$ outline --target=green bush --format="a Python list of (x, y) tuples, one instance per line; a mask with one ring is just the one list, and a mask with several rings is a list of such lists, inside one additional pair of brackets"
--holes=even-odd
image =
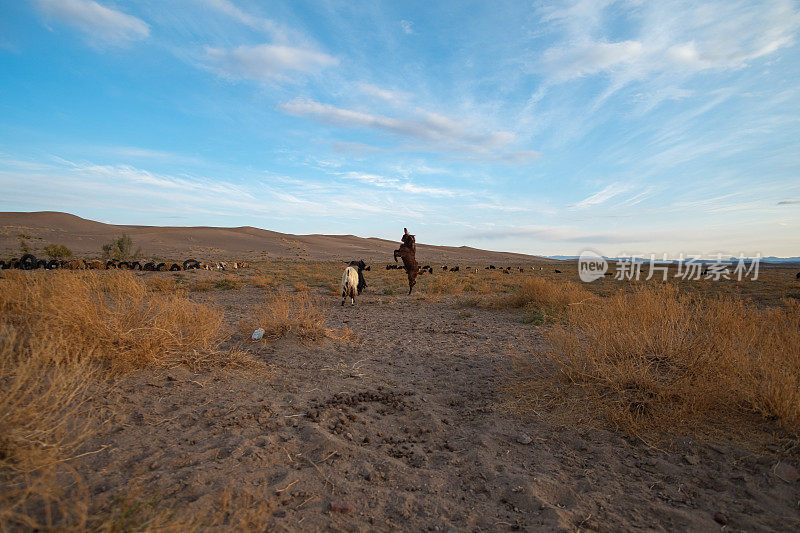
[(126, 234), (122, 235), (109, 243), (102, 246), (102, 250), (104, 258), (111, 258), (121, 260), (133, 259), (141, 255), (141, 249), (137, 249), (136, 252), (132, 253), (133, 245), (133, 241), (131, 237)]
[(62, 245), (51, 244), (44, 247), (43, 251), (49, 258), (54, 259), (61, 259), (68, 258), (73, 256), (73, 252), (67, 247)]

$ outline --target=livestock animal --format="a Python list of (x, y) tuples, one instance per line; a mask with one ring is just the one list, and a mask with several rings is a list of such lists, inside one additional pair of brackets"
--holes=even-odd
[(365, 287), (366, 288), (367, 284), (364, 277), (363, 271), (367, 270), (368, 268), (363, 260), (357, 261), (350, 261), (349, 266), (357, 269), (358, 275), (357, 292), (359, 296)]
[(398, 249), (394, 251), (394, 259), (396, 263), (399, 256), (402, 258), (405, 269), (407, 273), (409, 286), (409, 294), (411, 294), (419, 270), (419, 266), (415, 257), (416, 248), (414, 235), (408, 233), (407, 228), (404, 228), (404, 234), (401, 239), (402, 243)]
[(341, 305), (344, 306), (346, 298), (350, 298), (351, 302), (351, 306), (355, 306), (355, 296), (357, 295), (359, 282), (359, 273), (357, 267), (347, 266), (343, 274), (341, 283), (342, 301)]
[(800, 279), (800, 273), (799, 271), (796, 275), (796, 279)]
[(441, 267), (443, 271), (447, 271), (448, 270), (448, 266), (446, 265), (444, 265)]
[(562, 271), (558, 269), (554, 269), (554, 272), (559, 274), (563, 272)]
[(458, 272), (460, 270), (459, 266), (456, 266), (449, 269), (450, 272)]

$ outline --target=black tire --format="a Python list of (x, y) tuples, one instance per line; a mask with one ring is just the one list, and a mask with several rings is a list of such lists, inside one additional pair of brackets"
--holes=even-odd
[(162, 262), (157, 265), (155, 269), (157, 271), (166, 271), (167, 269), (166, 264)]
[(20, 259), (19, 263), (21, 268), (25, 270), (34, 270), (37, 266), (37, 260), (33, 254), (25, 254)]
[(199, 268), (199, 262), (196, 260), (192, 259), (188, 259), (183, 262), (183, 268), (184, 270), (195, 269)]
[(106, 269), (115, 269), (119, 268), (119, 264), (120, 263), (115, 260), (110, 260), (106, 262)]
[(155, 271), (156, 269), (156, 264), (153, 262), (149, 262), (144, 264), (143, 269), (145, 271)]
[(47, 263), (45, 267), (48, 270), (54, 270), (59, 268), (60, 267), (60, 263), (57, 259), (53, 259)]
[(128, 262), (123, 261), (118, 263), (117, 262), (116, 267), (118, 269), (129, 269), (131, 268)]
[(180, 271), (182, 270), (181, 265), (177, 264), (178, 263), (174, 263), (169, 267), (169, 271)]
[(10, 268), (10, 264), (5, 262), (4, 260), (0, 260), (0, 269), (4, 269), (3, 270)]
[(131, 270), (136, 270), (140, 271), (143, 270), (142, 265), (140, 262), (136, 261), (132, 262), (129, 262), (127, 267)]

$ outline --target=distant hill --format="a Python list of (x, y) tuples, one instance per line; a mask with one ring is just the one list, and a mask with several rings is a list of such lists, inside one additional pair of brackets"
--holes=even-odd
[[(102, 245), (124, 233), (130, 235), (136, 247), (140, 247), (144, 257), (176, 259), (193, 257), (201, 260), (224, 259), (282, 259), (341, 260), (364, 259), (371, 262), (393, 262), (393, 252), (399, 245), (399, 233), (397, 241), (358, 237), (351, 235), (293, 235), (251, 227), (167, 227), (106, 224), (59, 212), (0, 212), (0, 257), (20, 256), (19, 234), (25, 235), (35, 254), (48, 244), (64, 244), (80, 257), (99, 256)], [(503, 264), (550, 260), (532, 255), (481, 250), (469, 247), (456, 247), (425, 245), (417, 242), (417, 256), (420, 263), (432, 262), (491, 263)]]

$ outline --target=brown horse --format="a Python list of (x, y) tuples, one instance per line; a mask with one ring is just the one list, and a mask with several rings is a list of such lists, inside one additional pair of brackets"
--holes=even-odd
[(419, 272), (419, 266), (415, 257), (416, 248), (414, 235), (409, 234), (407, 228), (404, 228), (404, 234), (401, 239), (402, 243), (398, 249), (394, 251), (394, 259), (396, 263), (399, 256), (404, 262), (404, 268), (407, 272), (409, 287), (409, 293), (410, 295), (415, 284), (417, 276)]

